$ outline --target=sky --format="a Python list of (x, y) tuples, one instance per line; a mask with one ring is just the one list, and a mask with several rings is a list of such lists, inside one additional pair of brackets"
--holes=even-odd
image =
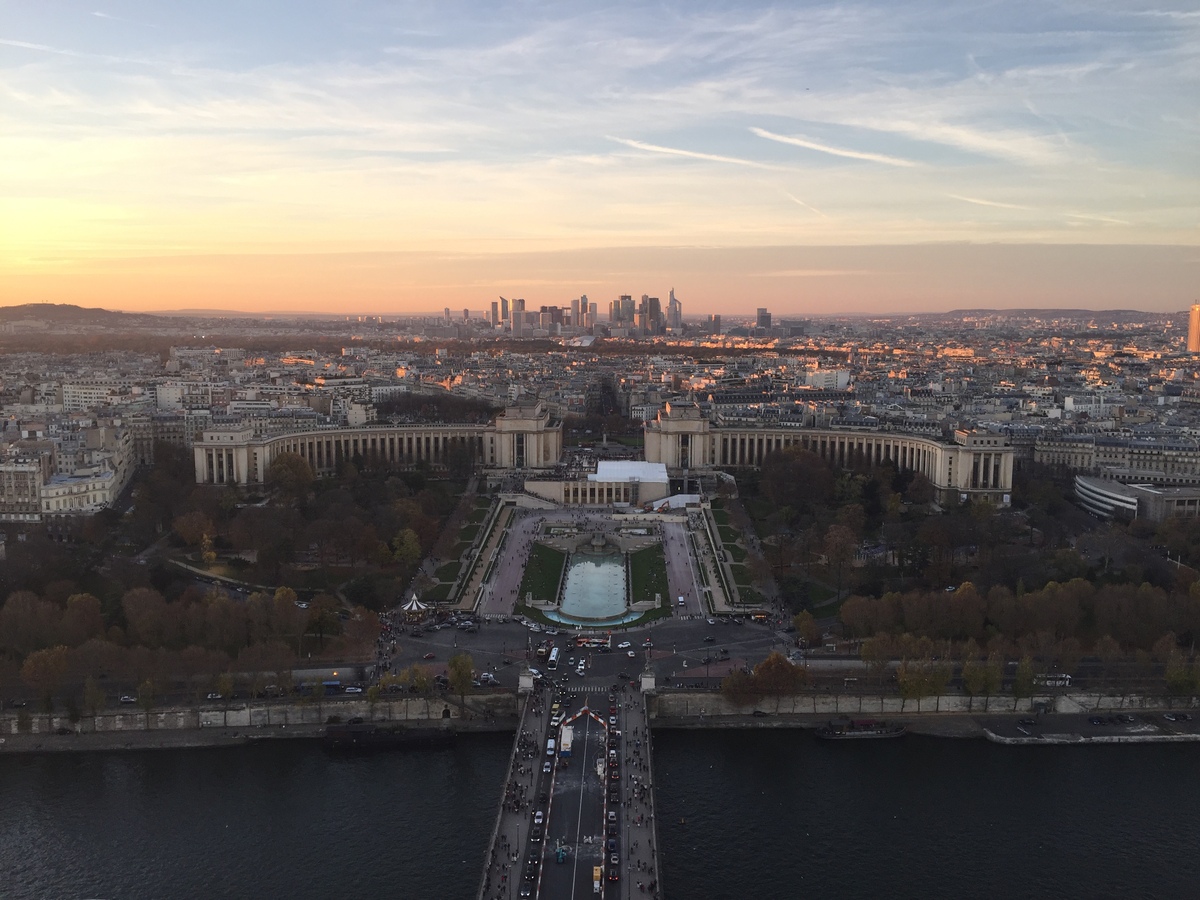
[(556, 305), (585, 293), (604, 310), (618, 294), (678, 295), (687, 314), (747, 312), (764, 305), (779, 314), (918, 312), (980, 306), (1181, 309), (1200, 298), (1200, 14), (1195, 4), (1130, 0), (786, 3), (307, 2), (299, 0), (188, 3), (0, 0), (0, 304), (63, 302), (130, 310), (197, 308), (394, 314), (451, 308), (482, 310), (500, 295)]

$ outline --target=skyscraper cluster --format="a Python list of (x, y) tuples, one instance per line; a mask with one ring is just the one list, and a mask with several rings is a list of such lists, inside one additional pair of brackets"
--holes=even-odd
[(609, 326), (631, 328), (636, 328), (644, 334), (665, 334), (668, 330), (679, 331), (682, 327), (682, 305), (671, 290), (665, 315), (659, 298), (643, 294), (640, 301), (636, 306), (631, 295), (623, 295), (609, 304)]

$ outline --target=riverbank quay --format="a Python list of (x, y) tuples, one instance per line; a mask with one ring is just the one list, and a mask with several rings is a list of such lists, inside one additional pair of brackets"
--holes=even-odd
[[(645, 732), (657, 729), (817, 729), (837, 717), (882, 718), (905, 725), (908, 733), (943, 738), (983, 738), (1010, 745), (1173, 742), (1200, 740), (1200, 699), (1068, 694), (1020, 699), (947, 696), (914, 701), (857, 695), (797, 695), (738, 705), (716, 692), (660, 690), (646, 695)], [(364, 701), (274, 703), (223, 707), (210, 706), (108, 711), (71, 722), (67, 716), (30, 713), (24, 718), (7, 710), (0, 717), (0, 752), (44, 752), (236, 746), (259, 739), (321, 739), (329, 725), (359, 720), (386, 728), (445, 729), (454, 732), (516, 732), (523, 711), (517, 693), (505, 691), (467, 696), (465, 708), (456, 698), (442, 697), (381, 701), (372, 708)]]
[(1050, 714), (1015, 719), (1011, 717), (981, 718), (980, 723), (988, 741), (1013, 746), (1028, 746), (1094, 744), (1188, 743), (1200, 741), (1200, 716), (1178, 711), (1127, 713), (1114, 715)]
[[(279, 740), (299, 740), (322, 741), (326, 739), (327, 725), (267, 726), (253, 729), (220, 727), (197, 729), (155, 729), (139, 731), (75, 732), (64, 734), (18, 734), (0, 738), (0, 754), (137, 751), (144, 750), (213, 749), (244, 746), (257, 742)], [(441, 727), (449, 735), (480, 733), (512, 733), (516, 722), (505, 720), (480, 721), (457, 721)], [(429, 727), (414, 725), (392, 725), (402, 736), (406, 728), (415, 734), (428, 735)]]
[(274, 702), (249, 705), (161, 707), (148, 712), (138, 709), (107, 710), (95, 716), (82, 716), (73, 721), (66, 715), (6, 712), (0, 716), (0, 753), (97, 749), (104, 750), (221, 746), (258, 739), (322, 737), (329, 725), (359, 721), (389, 729), (445, 729), (456, 732), (479, 731), (514, 731), (517, 720), (517, 698), (514, 692), (496, 692), (467, 696), (465, 706), (455, 697), (409, 698), (371, 703), (355, 700)]
[[(921, 705), (935, 708), (901, 711), (899, 698), (838, 697), (831, 706), (829, 696), (822, 697), (824, 709), (813, 713), (811, 700), (805, 697), (773, 699), (750, 706), (732, 704), (720, 694), (689, 691), (676, 694), (660, 692), (650, 699), (651, 729), (817, 729), (838, 718), (886, 718), (887, 722), (903, 725), (909, 734), (946, 738), (983, 739), (1013, 746), (1092, 743), (1140, 743), (1200, 741), (1200, 709), (1195, 698), (1130, 697), (1114, 698), (1078, 694), (1026, 699), (1015, 710), (1013, 698), (1002, 698), (1003, 703), (990, 702), (986, 711), (980, 701), (964, 705), (970, 698), (956, 697), (926, 698)], [(1096, 706), (1113, 698), (1122, 701), (1119, 705)]]
[(1072, 693), (1038, 694), (1031, 697), (1015, 698), (1010, 695), (979, 697), (954, 694), (907, 699), (894, 695), (859, 693), (806, 692), (793, 695), (762, 697), (750, 702), (736, 703), (717, 691), (675, 690), (659, 687), (650, 702), (650, 714), (654, 727), (662, 720), (723, 717), (817, 716), (826, 719), (839, 716), (872, 717), (965, 715), (970, 716), (1060, 714), (1094, 714), (1098, 715), (1189, 712), (1200, 718), (1200, 698), (1126, 694)]

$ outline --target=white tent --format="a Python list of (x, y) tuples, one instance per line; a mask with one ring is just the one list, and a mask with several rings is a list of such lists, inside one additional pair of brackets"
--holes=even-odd
[(423, 612), (429, 609), (429, 605), (420, 602), (415, 592), (411, 600), (402, 607), (402, 611), (409, 613), (418, 613)]

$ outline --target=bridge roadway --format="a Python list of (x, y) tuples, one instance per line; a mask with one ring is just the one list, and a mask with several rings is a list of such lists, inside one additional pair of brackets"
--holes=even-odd
[[(644, 696), (627, 682), (617, 685), (607, 676), (576, 677), (556, 673), (560, 679), (557, 687), (541, 683), (526, 700), (478, 896), (479, 900), (522, 898), (569, 900), (662, 897), (657, 881), (656, 831), (654, 819), (649, 737)], [(563, 726), (572, 728), (571, 755), (562, 755)], [(602, 869), (598, 889), (593, 879), (596, 866)], [(547, 753), (549, 739), (555, 740), (554, 754)]]

